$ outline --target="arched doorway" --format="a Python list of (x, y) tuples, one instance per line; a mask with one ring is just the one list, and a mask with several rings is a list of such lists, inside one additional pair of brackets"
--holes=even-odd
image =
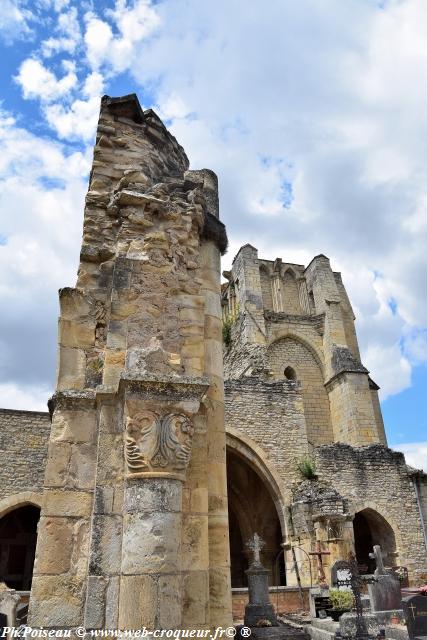
[(356, 556), (360, 572), (364, 574), (372, 574), (375, 570), (375, 560), (369, 557), (373, 550), (373, 545), (380, 545), (384, 558), (384, 564), (389, 567), (396, 566), (396, 543), (394, 531), (391, 526), (383, 516), (373, 509), (367, 508), (356, 513), (353, 522)]
[(14, 509), (0, 519), (0, 581), (4, 581), (8, 587), (21, 591), (28, 591), (31, 587), (37, 536), (37, 527), (40, 515), (40, 508), (32, 505), (26, 505)]
[(279, 517), (273, 500), (265, 484), (258, 474), (242, 455), (227, 446), (227, 478), (229, 513), (229, 529), (231, 564), (231, 582), (233, 588), (246, 587), (247, 583), (245, 571), (249, 566), (250, 555), (244, 545), (257, 532), (266, 544), (261, 553), (261, 560), (263, 564), (269, 571), (269, 585), (286, 585), (285, 567), (281, 545), (283, 539)]

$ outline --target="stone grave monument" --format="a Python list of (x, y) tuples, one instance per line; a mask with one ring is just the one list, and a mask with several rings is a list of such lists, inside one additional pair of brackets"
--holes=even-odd
[(379, 545), (374, 545), (373, 552), (369, 556), (375, 559), (376, 567), (374, 574), (376, 581), (368, 585), (368, 589), (371, 603), (372, 612), (395, 611), (401, 610), (401, 594), (399, 578), (385, 569), (383, 561), (384, 556)]
[(421, 595), (415, 595), (403, 598), (402, 604), (410, 640), (425, 640), (427, 637), (427, 596)]
[(351, 555), (349, 561), (340, 561), (334, 564), (337, 577), (336, 582), (338, 588), (346, 587), (351, 589), (354, 596), (355, 604), (355, 612), (344, 613), (340, 619), (340, 631), (342, 636), (346, 638), (354, 638), (357, 640), (367, 640), (370, 638), (377, 637), (379, 633), (379, 626), (377, 618), (375, 614), (367, 611), (364, 608), (362, 596), (362, 586), (376, 579), (359, 575), (358, 567), (355, 556)]
[(269, 598), (268, 579), (268, 570), (263, 567), (260, 558), (260, 552), (265, 543), (263, 541), (256, 532), (252, 539), (247, 542), (246, 547), (252, 552), (253, 557), (248, 570), (246, 572), (248, 581), (249, 601), (245, 608), (245, 613), (244, 622), (247, 627), (255, 627), (262, 620), (268, 620), (273, 627), (278, 625), (276, 614)]

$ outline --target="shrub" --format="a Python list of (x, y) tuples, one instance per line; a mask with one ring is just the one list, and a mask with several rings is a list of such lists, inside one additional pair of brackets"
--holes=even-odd
[(331, 589), (329, 592), (329, 597), (332, 605), (334, 609), (339, 610), (351, 610), (353, 606), (353, 601), (354, 601), (352, 592), (348, 590)]
[(297, 465), (298, 469), (303, 476), (308, 479), (316, 479), (316, 465), (314, 459), (308, 455), (304, 455), (300, 460)]
[(237, 304), (235, 311), (227, 315), (222, 321), (222, 332), (223, 342), (227, 348), (231, 345), (231, 330), (233, 325), (236, 321), (239, 315), (239, 307)]

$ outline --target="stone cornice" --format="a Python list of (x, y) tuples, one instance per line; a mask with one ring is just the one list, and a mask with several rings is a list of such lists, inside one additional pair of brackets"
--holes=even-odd
[(52, 397), (48, 401), (49, 414), (52, 416), (54, 411), (58, 408), (73, 409), (85, 409), (95, 407), (96, 394), (94, 389), (76, 390), (69, 389), (65, 390), (56, 391)]
[(125, 371), (121, 377), (119, 388), (128, 392), (135, 392), (151, 397), (155, 396), (172, 400), (189, 398), (201, 401), (205, 395), (210, 385), (209, 378), (201, 377), (196, 378), (183, 376), (178, 377), (150, 374), (142, 374), (136, 371)]

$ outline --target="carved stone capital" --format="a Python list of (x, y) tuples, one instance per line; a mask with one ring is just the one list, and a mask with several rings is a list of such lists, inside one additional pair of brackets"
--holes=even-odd
[(125, 429), (125, 455), (127, 474), (129, 478), (153, 476), (169, 476), (184, 480), (191, 454), (191, 443), (194, 431), (192, 420), (183, 413), (167, 413), (162, 415), (151, 410), (143, 410), (126, 418)]

